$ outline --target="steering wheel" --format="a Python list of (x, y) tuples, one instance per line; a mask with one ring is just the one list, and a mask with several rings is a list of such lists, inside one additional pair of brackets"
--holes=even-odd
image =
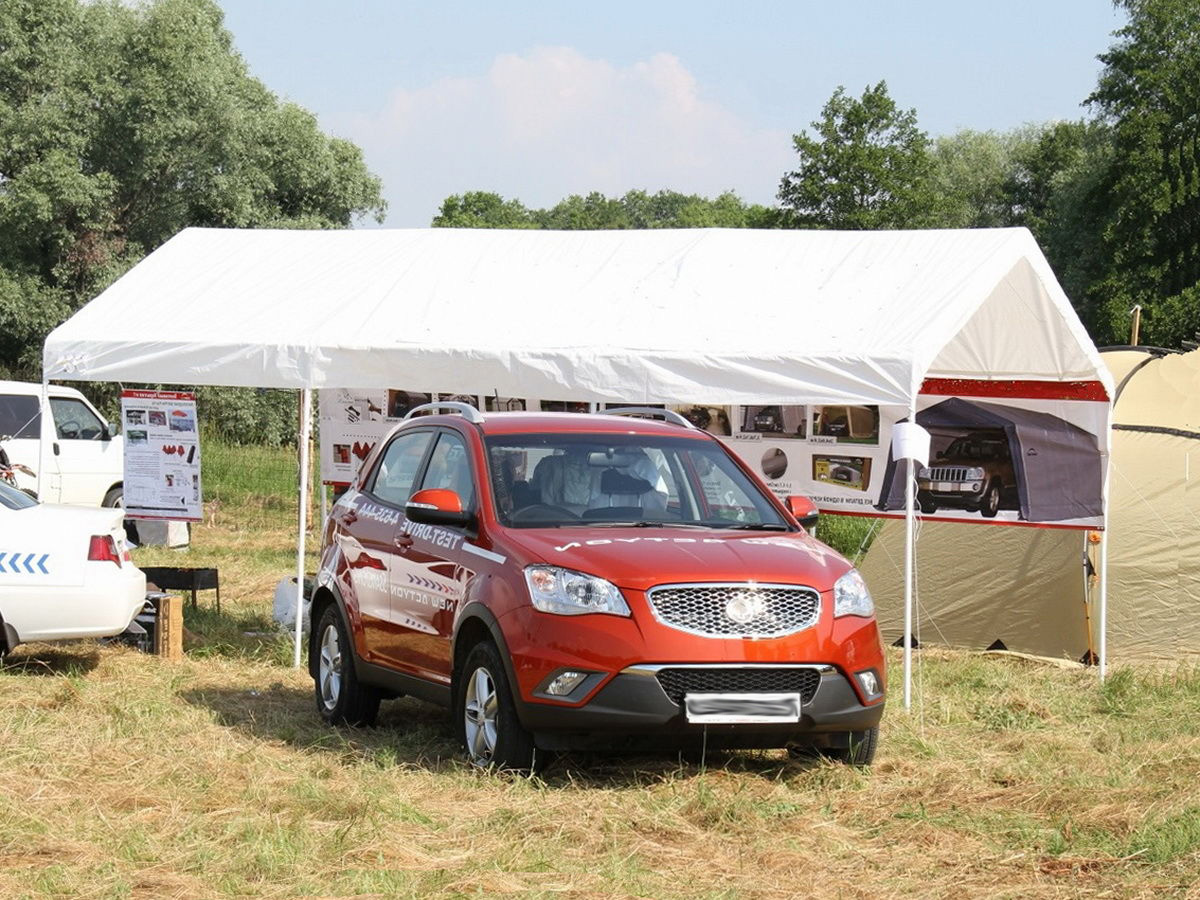
[(81, 432), (81, 425), (76, 420), (68, 420), (59, 424), (58, 428), (60, 437), (67, 439), (78, 439)]
[(510, 516), (510, 520), (514, 522), (526, 522), (549, 521), (557, 519), (579, 520), (579, 516), (567, 509), (555, 505), (536, 503), (516, 510)]

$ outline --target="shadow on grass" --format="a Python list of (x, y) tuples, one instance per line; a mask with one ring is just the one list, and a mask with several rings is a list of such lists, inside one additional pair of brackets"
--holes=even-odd
[[(328, 754), (347, 764), (410, 768), (443, 773), (470, 769), (456, 736), (448, 710), (407, 697), (383, 702), (375, 728), (329, 727), (319, 717), (312, 692), (277, 682), (258, 690), (206, 687), (179, 694), (187, 702), (210, 710), (218, 723), (241, 731), (257, 739), (282, 742), (305, 752)], [(715, 771), (756, 775), (775, 781), (824, 764), (819, 757), (792, 758), (783, 750), (705, 751), (699, 747), (685, 751), (568, 752), (552, 754), (540, 776), (548, 786), (609, 788), (669, 781)]]
[(85, 648), (73, 647), (56, 647), (51, 645), (35, 644), (30, 646), (21, 645), (12, 653), (5, 656), (0, 664), (0, 672), (7, 674), (50, 676), (79, 676), (95, 670), (101, 660), (99, 650), (93, 645)]

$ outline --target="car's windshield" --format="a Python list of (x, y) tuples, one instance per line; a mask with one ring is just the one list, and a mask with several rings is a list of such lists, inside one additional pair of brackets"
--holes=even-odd
[(954, 440), (945, 453), (946, 457), (958, 459), (999, 460), (1007, 457), (1007, 447), (1001, 440), (976, 436), (968, 436)]
[(486, 439), (496, 513), (502, 524), (518, 527), (565, 527), (581, 525), (626, 524), (789, 530), (789, 526), (763, 493), (735, 464), (724, 449), (713, 441), (640, 434), (523, 434), (493, 436)]
[(10, 510), (18, 510), (37, 506), (37, 501), (33, 499), (27, 494), (4, 483), (0, 483), (0, 506)]

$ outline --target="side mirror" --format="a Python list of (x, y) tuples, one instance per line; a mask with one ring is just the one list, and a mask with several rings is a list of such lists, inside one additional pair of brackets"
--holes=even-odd
[(817, 507), (809, 498), (801, 495), (792, 495), (787, 497), (785, 502), (789, 511), (803, 528), (811, 534), (815, 531), (819, 514)]
[(469, 511), (463, 510), (461, 498), (456, 492), (446, 489), (427, 489), (419, 491), (408, 500), (405, 507), (405, 514), (410, 521), (417, 523), (466, 527), (471, 525), (475, 516)]
[(107, 423), (102, 427), (101, 436), (100, 435), (102, 441), (111, 441), (115, 436), (119, 434), (119, 425), (112, 423)]

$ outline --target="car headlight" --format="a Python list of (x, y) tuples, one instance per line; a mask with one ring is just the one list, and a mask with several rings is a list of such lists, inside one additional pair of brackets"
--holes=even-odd
[(630, 610), (620, 590), (610, 582), (598, 577), (554, 566), (535, 565), (525, 568), (525, 575), (533, 606), (541, 611), (561, 615), (575, 615), (595, 613), (629, 616)]
[(984, 478), (985, 474), (984, 468), (976, 467), (972, 467), (967, 469), (966, 475), (968, 480), (974, 481), (978, 481)]
[(923, 480), (930, 480), (930, 468), (922, 466), (917, 469), (917, 478)]
[(836, 581), (834, 587), (834, 617), (847, 615), (870, 616), (874, 614), (874, 603), (866, 584), (857, 569), (851, 569)]

